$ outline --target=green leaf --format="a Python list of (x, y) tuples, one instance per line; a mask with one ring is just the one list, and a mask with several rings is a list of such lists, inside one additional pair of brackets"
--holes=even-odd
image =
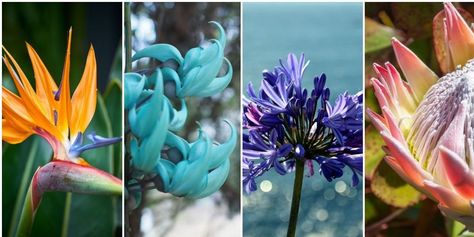
[(374, 194), (383, 201), (388, 204), (397, 207), (402, 208), (407, 207), (416, 203), (421, 200), (422, 196), (418, 191), (408, 184), (402, 179), (399, 176), (385, 161), (381, 161), (376, 169), (372, 178), (371, 187)]
[(373, 176), (376, 168), (380, 163), (385, 155), (385, 153), (382, 148), (385, 144), (379, 132), (372, 125), (368, 125), (365, 130), (365, 152), (364, 150), (365, 156), (365, 177), (371, 179)]
[(465, 225), (457, 221), (449, 219), (450, 220), (447, 220), (448, 229), (451, 237), (474, 237), (474, 233), (466, 230)]
[[(111, 123), (113, 136), (120, 136), (122, 133), (122, 112), (123, 114), (122, 105), (122, 86), (121, 81), (116, 79), (112, 79), (109, 83), (104, 94), (104, 99), (106, 106), (109, 119)], [(122, 177), (122, 163), (120, 158), (112, 160), (114, 161), (114, 175), (118, 177)], [(122, 146), (118, 145), (114, 145), (114, 154), (121, 154)]]
[[(31, 178), (38, 166), (45, 164), (51, 157), (52, 152), (48, 144), (38, 136), (32, 136), (20, 144), (12, 145), (3, 142), (2, 165), (3, 165), (2, 172), (2, 182), (3, 188), (2, 203), (3, 209), (2, 214), (3, 236), (15, 236), (15, 232), (20, 216), (23, 207), (23, 203), (30, 183)], [(51, 220), (56, 220), (60, 221), (60, 218), (56, 219), (53, 213)], [(54, 234), (55, 232), (51, 230), (50, 234)]]
[(366, 17), (365, 20), (365, 53), (368, 53), (383, 49), (391, 45), (391, 37), (395, 37), (400, 40), (402, 40), (401, 35), (394, 29), (390, 27), (381, 24), (376, 21)]
[(390, 208), (388, 205), (378, 198), (372, 193), (367, 193), (366, 192), (364, 201), (365, 203), (365, 220), (366, 226), (379, 220), (385, 217), (390, 214), (393, 210), (393, 208)]
[[(368, 86), (370, 87), (366, 87), (365, 91), (365, 97), (364, 99), (366, 108), (371, 110), (376, 113), (381, 114), (381, 110), (376, 97), (372, 86)], [(364, 122), (370, 122), (370, 121), (367, 116), (365, 117), (366, 121)]]

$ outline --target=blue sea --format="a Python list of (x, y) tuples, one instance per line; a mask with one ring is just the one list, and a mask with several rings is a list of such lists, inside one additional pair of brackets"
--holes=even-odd
[[(311, 61), (306, 71), (303, 85), (307, 87), (312, 86), (314, 76), (325, 72), (327, 77), (327, 85), (331, 91), (332, 102), (338, 94), (348, 90), (352, 94), (362, 89), (362, 57), (362, 3), (243, 3), (243, 63), (244, 95), (247, 82), (252, 81), (256, 87), (260, 82), (262, 69), (271, 69), (279, 63), (278, 58), (286, 61), (287, 53), (292, 52), (298, 54), (303, 53)], [(316, 175), (304, 179), (298, 226), (297, 236), (351, 237), (362, 236), (362, 200), (363, 188), (361, 183), (356, 187), (351, 187), (351, 173), (346, 169), (348, 175), (329, 183), (317, 173), (316, 166)], [(274, 172), (268, 172), (257, 180), (258, 191), (243, 198), (244, 236), (251, 237), (274, 236), (285, 236), (288, 222), (293, 184), (294, 172), (283, 177)]]

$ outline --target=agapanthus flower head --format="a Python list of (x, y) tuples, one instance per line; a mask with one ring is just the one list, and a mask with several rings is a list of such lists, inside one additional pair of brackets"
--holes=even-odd
[(36, 92), (32, 87), (25, 74), (10, 53), (4, 48), (6, 55), (3, 59), (8, 70), (18, 91), (18, 95), (2, 86), (2, 126), (3, 130), (2, 139), (7, 142), (14, 144), (22, 142), (32, 134), (36, 134), (48, 141), (54, 152), (53, 159), (73, 162), (88, 165), (79, 155), (84, 151), (108, 145), (121, 141), (121, 138), (104, 138), (92, 133), (86, 136), (92, 143), (83, 144), (83, 135), (95, 112), (97, 97), (97, 70), (94, 50), (91, 45), (87, 58), (85, 68), (80, 82), (72, 96), (70, 96), (69, 76), (70, 72), (70, 52), (72, 32), (71, 28), (69, 35), (63, 72), (59, 87), (55, 82), (37, 53), (28, 43), (27, 47), (35, 75)]
[(401, 177), (420, 191), (439, 203), (440, 210), (446, 215), (464, 223), (469, 230), (474, 230), (474, 165), (473, 161), (474, 135), (473, 131), (474, 125), (474, 50), (474, 34), (451, 3), (445, 3), (443, 12), (444, 16), (446, 40), (449, 50), (447, 58), (452, 65), (456, 65), (451, 72), (439, 78), (412, 52), (397, 40), (393, 39), (393, 47), (399, 64), (407, 81), (403, 81), (401, 76), (391, 64), (387, 62), (385, 68), (375, 64), (374, 67), (378, 77), (371, 80), (382, 112), (381, 116), (369, 110), (368, 115), (374, 125), (380, 132), (388, 148), (385, 160)]
[[(217, 40), (212, 40), (207, 47), (197, 47), (189, 50), (184, 58), (174, 46), (167, 44), (161, 44), (153, 45), (139, 51), (133, 56), (133, 60), (137, 60), (143, 57), (150, 57), (163, 62), (171, 60), (178, 65), (164, 64), (154, 69), (152, 75), (145, 75), (137, 73), (125, 73), (125, 104), (130, 132), (130, 147), (132, 178), (128, 185), (128, 191), (138, 193), (150, 187), (181, 197), (200, 198), (208, 196), (217, 191), (223, 184), (227, 178), (230, 168), (230, 156), (236, 145), (237, 135), (236, 129), (231, 123), (227, 122), (231, 128), (230, 138), (222, 143), (213, 142), (204, 131), (199, 130), (199, 135), (196, 141), (190, 143), (176, 134), (185, 124), (187, 116), (187, 107), (185, 97), (205, 97), (219, 93), (227, 87), (232, 77), (232, 66), (228, 60), (224, 58), (224, 49), (226, 41), (224, 29), (216, 22), (210, 22), (219, 30), (219, 36)], [(174, 94), (166, 94), (164, 88), (166, 82), (174, 83), (176, 89)], [(221, 77), (217, 77), (224, 60), (228, 65), (227, 73)], [(181, 104), (180, 109), (175, 109), (173, 101)]]
[(326, 75), (316, 76), (313, 81), (313, 86), (310, 92), (302, 86), (304, 72), (309, 63), (305, 61), (304, 54), (299, 58), (293, 54), (289, 54), (286, 64), (282, 62), (272, 71), (264, 71), (260, 89), (257, 93), (250, 82), (247, 89), (248, 98), (244, 99), (243, 125), (245, 130), (243, 137), (243, 182), (244, 190), (248, 193), (255, 191), (257, 187), (255, 179), (273, 167), (278, 174), (283, 175), (294, 170), (296, 160), (304, 161), (308, 170), (308, 177), (314, 174), (313, 162), (318, 163), (320, 173), (329, 181), (342, 176), (344, 167), (349, 167), (353, 173), (353, 185), (357, 185), (359, 181), (358, 175), (362, 174), (362, 93), (351, 95), (347, 93), (340, 94), (333, 105), (329, 100), (330, 96), (329, 88), (325, 87)]

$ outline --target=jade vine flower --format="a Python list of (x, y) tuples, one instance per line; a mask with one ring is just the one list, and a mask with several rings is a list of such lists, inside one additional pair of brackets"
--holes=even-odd
[(444, 3), (444, 10), (438, 16), (443, 16), (446, 54), (441, 63), (448, 66), (450, 72), (440, 78), (432, 71), (411, 51), (396, 39), (391, 42), (399, 65), (407, 81), (403, 81), (401, 76), (392, 64), (387, 62), (384, 67), (374, 63), (374, 67), (378, 78), (372, 78), (372, 84), (382, 112), (382, 116), (368, 110), (368, 115), (374, 125), (380, 132), (388, 148), (385, 160), (404, 180), (432, 199), (439, 203), (439, 208), (445, 215), (461, 222), (470, 230), (474, 230), (474, 132), (474, 106), (474, 33), (451, 3)]
[(72, 32), (71, 28), (69, 35), (64, 66), (61, 83), (58, 87), (37, 53), (28, 43), (27, 47), (35, 75), (36, 92), (32, 87), (25, 74), (10, 53), (4, 48), (6, 56), (3, 60), (12, 78), (19, 95), (12, 92), (6, 88), (2, 86), (2, 126), (3, 130), (2, 137), (3, 141), (13, 144), (20, 143), (33, 134), (39, 135), (51, 145), (53, 152), (52, 161), (37, 169), (32, 179), (21, 218), (19, 236), (25, 235), (25, 231), (30, 231), (27, 226), (31, 225), (43, 193), (50, 191), (72, 192), (94, 194), (109, 194), (120, 195), (122, 188), (121, 180), (105, 172), (91, 166), (79, 156), (84, 151), (109, 145), (121, 141), (121, 137), (113, 138), (104, 138), (93, 133), (86, 135), (91, 143), (83, 144), (83, 135), (93, 116), (96, 108), (97, 90), (96, 62), (94, 50), (91, 46), (88, 54), (85, 69), (80, 82), (71, 98), (70, 95), (69, 81), (70, 65), (70, 52)]
[[(232, 65), (224, 56), (224, 49), (226, 41), (224, 29), (216, 22), (209, 22), (218, 29), (219, 35), (217, 40), (211, 40), (208, 48), (198, 47), (189, 50), (183, 59), (180, 53), (174, 46), (167, 44), (159, 44), (153, 45), (139, 51), (131, 59), (136, 60), (147, 56), (162, 62), (170, 61), (171, 63), (162, 65), (154, 69), (152, 75), (147, 75), (136, 73), (125, 73), (125, 104), (130, 132), (130, 141), (129, 152), (131, 156), (130, 166), (132, 179), (128, 183), (127, 191), (138, 197), (142, 191), (151, 187), (174, 195), (195, 198), (205, 197), (217, 191), (224, 184), (230, 169), (230, 156), (235, 147), (237, 138), (237, 131), (231, 123), (227, 122), (231, 128), (231, 134), (228, 140), (221, 144), (212, 141), (205, 132), (199, 129), (199, 135), (196, 141), (189, 143), (175, 133), (181, 130), (186, 121), (187, 113), (186, 97), (204, 97), (214, 95), (224, 90), (232, 78)], [(166, 94), (164, 89), (165, 83), (172, 83), (175, 87), (175, 94)], [(227, 73), (221, 77), (217, 77), (224, 60), (227, 64)], [(182, 105), (179, 110), (174, 108), (173, 101), (178, 102)]]
[(272, 71), (264, 70), (260, 90), (256, 93), (251, 82), (247, 89), (248, 98), (244, 98), (244, 105), (243, 124), (244, 128), (243, 143), (243, 184), (246, 194), (257, 190), (255, 179), (273, 167), (279, 175), (284, 175), (294, 170), (296, 160), (303, 160), (308, 170), (308, 176), (312, 176), (314, 172), (314, 161), (319, 165), (319, 173), (329, 181), (342, 176), (344, 167), (348, 167), (353, 172), (352, 183), (355, 187), (359, 182), (359, 177), (362, 173), (362, 92), (350, 96), (347, 92), (338, 96), (333, 105), (329, 100), (331, 91), (325, 85), (327, 77), (324, 73), (314, 78), (311, 92), (302, 87), (303, 74), (309, 63), (305, 61), (304, 54), (299, 59), (293, 54), (289, 54), (286, 64), (282, 62)]

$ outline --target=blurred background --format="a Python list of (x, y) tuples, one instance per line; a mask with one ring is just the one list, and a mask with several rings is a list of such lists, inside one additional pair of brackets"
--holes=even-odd
[[(240, 125), (240, 3), (149, 3), (130, 3), (131, 45), (131, 54), (150, 45), (158, 43), (165, 43), (174, 45), (183, 55), (190, 49), (199, 45), (206, 47), (208, 40), (216, 37), (214, 27), (207, 23), (212, 20), (219, 22), (225, 30), (227, 38), (227, 43), (224, 54), (230, 61), (234, 71), (233, 78), (230, 84), (223, 92), (211, 97), (203, 98), (187, 98), (188, 108), (188, 117), (184, 128), (180, 131), (179, 135), (191, 142), (196, 139), (198, 126), (195, 121), (200, 123), (204, 131), (208, 133), (214, 140), (223, 141), (229, 137), (229, 129), (222, 119), (229, 119), (238, 129)], [(240, 144), (238, 143), (231, 157), (231, 166), (230, 175), (220, 191), (204, 199), (195, 200), (180, 198), (154, 190), (148, 191), (144, 197), (139, 208), (132, 212), (130, 217), (131, 229), (131, 236), (241, 236), (240, 193)], [(147, 59), (142, 59), (132, 64), (132, 71), (146, 70), (156, 67), (159, 62)], [(225, 66), (220, 73), (225, 73)]]
[[(81, 78), (90, 44), (94, 46), (97, 64), (99, 96), (95, 115), (86, 133), (94, 131), (99, 135), (109, 137), (122, 135), (121, 81), (122, 55), (121, 33), (122, 29), (122, 3), (2, 3), (2, 44), (14, 57), (34, 87), (34, 77), (25, 42), (30, 43), (42, 59), (55, 81), (59, 85), (63, 68), (69, 28), (73, 28), (71, 51), (71, 96)], [(94, 196), (74, 194), (70, 196), (65, 193), (46, 193), (37, 212), (31, 236), (121, 236), (122, 229), (121, 216), (121, 197)], [(52, 152), (50, 146), (38, 136), (33, 135), (21, 144), (15, 145), (3, 143), (2, 156), (2, 236), (13, 236), (22, 207), (24, 198), (34, 171), (52, 158)], [(121, 144), (85, 152), (82, 155), (90, 164), (121, 178)], [(2, 85), (16, 92), (12, 81), (5, 66), (3, 66)]]
[[(286, 60), (288, 53), (292, 52), (298, 55), (302, 52), (311, 61), (305, 73), (303, 83), (306, 88), (312, 87), (314, 76), (325, 72), (328, 79), (326, 85), (331, 91), (331, 101), (335, 101), (336, 95), (345, 92), (355, 93), (362, 90), (362, 3), (357, 3), (243, 3), (243, 85), (253, 82), (255, 86), (260, 85), (263, 69), (272, 69), (279, 64), (279, 59)], [(318, 167), (314, 161), (316, 173), (313, 177), (304, 177), (297, 231), (297, 236), (342, 236), (351, 237), (362, 236), (362, 185), (351, 187), (351, 174), (349, 168), (345, 170), (346, 175), (329, 183), (317, 173)], [(258, 190), (250, 195), (243, 195), (244, 236), (250, 237), (267, 236), (286, 236), (293, 187), (294, 173), (281, 176), (272, 170), (257, 179)]]
[[(459, 236), (463, 227), (459, 225), (455, 225), (453, 221), (445, 219), (436, 206), (434, 202), (422, 195), (403, 180), (382, 160), (386, 153), (380, 148), (384, 145), (383, 140), (372, 124), (366, 119), (365, 140), (365, 233), (367, 237), (380, 236), (413, 236), (417, 237), (434, 236), (438, 237)], [(419, 3), (400, 2), (396, 3), (365, 3), (365, 87), (365, 97), (366, 107), (380, 114), (380, 109), (375, 97), (371, 84), (369, 80), (377, 75), (373, 69), (373, 63), (383, 64), (388, 61), (392, 63), (400, 71), (391, 44), (391, 38), (395, 37), (408, 47), (432, 70), (440, 77), (444, 74), (438, 62), (433, 44), (433, 19), (443, 8), (443, 2), (431, 3), (427, 2)], [(474, 21), (474, 3), (453, 3), (470, 26)]]

